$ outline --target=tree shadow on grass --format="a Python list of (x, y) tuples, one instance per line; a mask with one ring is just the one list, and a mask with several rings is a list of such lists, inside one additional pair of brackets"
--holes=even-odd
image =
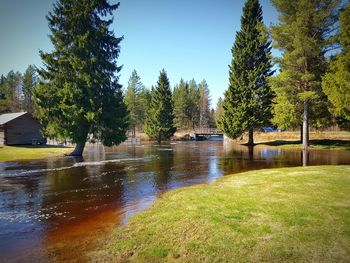
[(261, 142), (256, 144), (256, 145), (260, 145), (277, 146), (294, 145), (298, 145), (301, 144), (300, 140), (291, 141), (287, 140), (274, 140), (276, 141)]

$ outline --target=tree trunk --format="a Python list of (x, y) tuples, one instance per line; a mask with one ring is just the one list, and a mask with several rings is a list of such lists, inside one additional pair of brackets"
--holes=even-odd
[(305, 103), (304, 101), (304, 105), (303, 122), (303, 129), (302, 140), (303, 148), (306, 149), (308, 148), (309, 144), (309, 133), (308, 112), (309, 109), (308, 108), (309, 106), (307, 100)]
[(158, 144), (161, 144), (161, 133), (159, 133), (158, 135), (158, 139), (157, 137)]
[(303, 125), (300, 125), (300, 143), (303, 143)]
[(254, 129), (249, 129), (248, 136), (248, 144), (247, 142), (248, 146), (253, 146), (254, 145), (253, 130)]
[(82, 156), (82, 154), (84, 150), (85, 144), (86, 142), (82, 143), (77, 143), (75, 147), (75, 148), (72, 153), (69, 154), (69, 156)]
[(249, 160), (253, 160), (254, 158), (254, 149), (253, 145), (248, 145), (248, 150)]
[(309, 162), (309, 155), (307, 147), (306, 149), (305, 147), (302, 151), (302, 166), (307, 166)]

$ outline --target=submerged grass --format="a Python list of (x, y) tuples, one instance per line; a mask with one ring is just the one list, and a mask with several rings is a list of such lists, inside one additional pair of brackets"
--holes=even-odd
[(90, 254), (94, 262), (350, 262), (350, 166), (319, 166), (313, 167), (283, 168), (248, 172), (224, 177), (209, 185), (199, 185), (178, 189), (165, 194), (149, 209), (134, 217), (127, 226), (117, 229), (103, 245), (103, 249)]
[(11, 161), (23, 160), (28, 159), (39, 159), (67, 154), (72, 151), (72, 147), (57, 146), (53, 146), (46, 145), (42, 146), (0, 146), (0, 162)]

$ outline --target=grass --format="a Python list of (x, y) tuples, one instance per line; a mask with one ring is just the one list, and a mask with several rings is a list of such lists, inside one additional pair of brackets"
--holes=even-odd
[(152, 207), (131, 219), (128, 225), (117, 229), (108, 239), (103, 242), (102, 250), (88, 254), (94, 262), (350, 262), (350, 166), (318, 166), (312, 167), (287, 168), (253, 171), (224, 177), (209, 185), (198, 185), (174, 190), (161, 196)]
[[(325, 139), (319, 140), (321, 139), (317, 140), (310, 140), (310, 148), (319, 149), (344, 150), (350, 150), (350, 140), (333, 140)], [(301, 145), (300, 140), (274, 140), (276, 141), (261, 142), (257, 144), (259, 144), (272, 146), (276, 146), (286, 148), (302, 148), (302, 143)]]
[[(281, 132), (255, 132), (254, 135), (254, 140), (257, 142), (273, 141), (276, 140), (295, 141), (300, 140), (300, 131), (285, 131)], [(350, 140), (350, 132), (346, 131), (310, 131), (310, 139), (315, 140)], [(246, 134), (245, 139), (247, 136)]]
[[(343, 150), (350, 150), (350, 132), (344, 131), (311, 131), (310, 134), (310, 148), (320, 149)], [(274, 146), (283, 148), (296, 149), (302, 149), (303, 147), (300, 141), (300, 131), (286, 131), (282, 132), (254, 132), (254, 142), (258, 145), (263, 145)], [(247, 140), (247, 134), (244, 135), (242, 140), (233, 140), (233, 142), (241, 144), (246, 144)]]
[(10, 161), (14, 161), (30, 159), (40, 159), (50, 157), (63, 155), (71, 152), (73, 148), (69, 147), (43, 145), (45, 146), (0, 146), (0, 162)]

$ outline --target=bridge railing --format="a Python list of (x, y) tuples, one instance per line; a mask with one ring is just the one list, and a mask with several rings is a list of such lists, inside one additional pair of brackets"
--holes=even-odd
[(223, 132), (216, 128), (196, 128), (198, 129), (194, 129), (193, 133), (198, 134), (222, 134)]

